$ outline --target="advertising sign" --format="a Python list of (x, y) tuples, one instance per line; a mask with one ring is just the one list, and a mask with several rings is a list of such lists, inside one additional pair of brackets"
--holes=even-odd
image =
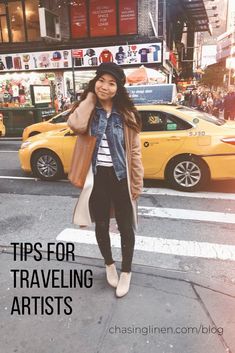
[(156, 103), (154, 104), (165, 103), (172, 103), (177, 93), (176, 85), (174, 84), (158, 84), (156, 85), (147, 85), (131, 86), (127, 86), (126, 89), (127, 89), (130, 96), (133, 100), (135, 104), (149, 104)]
[(70, 6), (71, 29), (72, 38), (82, 38), (87, 37), (87, 11), (86, 2), (85, 0), (81, 0), (80, 2), (79, 0), (79, 6)]
[(119, 0), (119, 33), (120, 35), (129, 34), (136, 34), (137, 32), (137, 19), (138, 15), (137, 14), (137, 7), (136, 0)]
[(147, 43), (115, 46), (99, 47), (74, 49), (73, 51), (75, 59), (74, 66), (77, 67), (84, 67), (97, 66), (101, 63), (106, 62), (114, 62), (120, 65), (140, 64), (157, 63), (162, 63), (162, 42), (156, 42), (154, 43)]
[(32, 101), (33, 105), (43, 105), (51, 103), (51, 87), (48, 85), (32, 85), (30, 86)]
[(102, 0), (102, 6), (100, 0), (91, 0), (90, 3), (90, 11), (89, 15), (90, 21), (90, 34), (92, 37), (107, 36), (112, 36), (117, 34), (116, 27), (117, 29), (116, 12), (116, 0)]
[(24, 71), (31, 70), (54, 69), (60, 69), (67, 68), (72, 66), (71, 55), (71, 50), (57, 50), (55, 51), (36, 52), (28, 53), (23, 53), (0, 55), (0, 60), (2, 64), (0, 68), (1, 71)]

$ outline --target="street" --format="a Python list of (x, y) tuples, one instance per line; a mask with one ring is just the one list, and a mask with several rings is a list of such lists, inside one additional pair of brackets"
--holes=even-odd
[(235, 0), (53, 0), (0, 0), (0, 284), (0, 353), (235, 353), (235, 69)]
[[(139, 223), (138, 236), (159, 238), (168, 240), (171, 247), (171, 240), (175, 240), (200, 243), (205, 242), (215, 244), (235, 245), (234, 233), (235, 229), (235, 181), (214, 182), (201, 192), (193, 193), (186, 193), (168, 189), (164, 181), (151, 181), (147, 180), (144, 190), (139, 202)], [(17, 151), (20, 145), (20, 141), (9, 140), (0, 141), (0, 176), (1, 184), (0, 189), (1, 195), (4, 199), (4, 212), (1, 212), (3, 228), (1, 245), (6, 245), (11, 241), (23, 238), (27, 241), (54, 241), (59, 233), (68, 228), (74, 228), (71, 224), (72, 215), (79, 191), (66, 180), (54, 182), (45, 182), (26, 175), (21, 171)], [(207, 278), (211, 275), (210, 262), (205, 266), (208, 261), (202, 258), (199, 251), (197, 259), (193, 256), (177, 258), (178, 254), (173, 251), (172, 256), (166, 255), (156, 256), (156, 253), (136, 256), (136, 264), (154, 265), (158, 267), (200, 273), (203, 269)], [(235, 278), (229, 264), (221, 266), (222, 262), (218, 261), (218, 269), (214, 261), (212, 267), (216, 278), (225, 266), (225, 273), (220, 276), (226, 276), (226, 282), (232, 282)], [(94, 245), (90, 244), (86, 254), (90, 256), (90, 248), (94, 249)], [(84, 229), (76, 231), (83, 233)], [(216, 253), (211, 257), (216, 259)], [(116, 230), (115, 223), (112, 230)]]
[[(235, 352), (235, 342), (231, 334), (234, 330), (235, 323), (231, 321), (235, 292), (235, 274), (234, 270), (235, 252), (235, 182), (214, 182), (203, 191), (195, 193), (183, 193), (168, 188), (164, 182), (147, 180), (139, 202), (139, 227), (137, 233), (133, 265), (134, 278), (134, 285), (138, 286), (137, 275), (146, 276), (156, 275), (158, 279), (177, 280), (182, 289), (186, 282), (198, 288), (196, 293), (200, 293), (200, 306), (208, 318), (218, 327), (224, 327), (225, 333), (220, 339), (223, 347), (220, 351), (216, 350), (214, 340), (201, 339), (208, 343), (207, 352)], [(6, 270), (13, 266), (12, 258), (3, 258), (12, 253), (11, 242), (42, 242), (44, 250), (48, 242), (66, 241), (75, 243), (75, 253), (83, 267), (98, 264), (94, 281), (102, 279), (102, 263), (93, 232), (94, 228), (86, 229), (79, 229), (71, 224), (73, 210), (79, 192), (66, 180), (54, 182), (44, 182), (23, 174), (20, 168), (17, 152), (21, 142), (10, 139), (0, 140), (0, 176), (1, 210), (0, 214), (2, 259), (7, 265), (3, 272), (7, 276)], [(111, 225), (113, 252), (116, 260), (120, 260), (120, 243), (115, 224), (112, 220)], [(158, 352), (182, 352), (179, 338), (172, 339), (177, 350), (161, 348), (165, 345), (164, 336)], [(122, 302), (131, 302), (134, 290), (132, 290)], [(217, 307), (217, 299), (212, 297), (219, 294), (222, 296), (221, 307)], [(110, 336), (108, 346), (102, 345), (102, 352), (106, 352), (114, 336)], [(168, 292), (175, 291), (175, 285), (162, 290)], [(122, 323), (124, 319), (130, 323), (124, 314), (117, 319)], [(195, 316), (190, 321), (191, 326), (199, 320)], [(155, 352), (154, 346), (143, 352)], [(196, 353), (199, 346), (195, 346), (194, 350), (186, 351)], [(175, 317), (171, 323), (177, 323), (180, 319)], [(146, 286), (152, 287), (147, 279)], [(33, 262), (26, 265), (33, 268)], [(85, 352), (94, 352), (93, 348)], [(24, 263), (17, 266), (24, 268)], [(9, 310), (8, 303), (4, 310)], [(58, 268), (64, 265), (57, 263)], [(144, 322), (144, 312), (141, 320)], [(188, 343), (192, 341), (189, 336)], [(135, 337), (138, 342), (142, 341)], [(65, 267), (69, 265), (64, 263)]]

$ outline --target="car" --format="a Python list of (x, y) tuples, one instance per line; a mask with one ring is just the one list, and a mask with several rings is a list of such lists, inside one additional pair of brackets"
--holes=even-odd
[(50, 119), (49, 120), (33, 124), (26, 127), (23, 132), (22, 139), (24, 141), (30, 137), (31, 137), (40, 133), (58, 129), (68, 126), (66, 124), (70, 111), (70, 109), (68, 109), (58, 114)]
[[(171, 187), (185, 191), (197, 191), (211, 180), (224, 180), (235, 179), (235, 122), (227, 122), (205, 113), (182, 106), (161, 104), (163, 105), (142, 105), (137, 107), (142, 119), (142, 130), (140, 135), (142, 148), (142, 154), (144, 169), (144, 178), (166, 180)], [(30, 138), (22, 144), (19, 153), (20, 161), (22, 170), (26, 172), (32, 172), (35, 176), (44, 180), (55, 180), (61, 178), (69, 172), (74, 145), (77, 137), (68, 127), (58, 130), (45, 133)]]
[(6, 131), (5, 126), (3, 122), (3, 115), (4, 114), (0, 113), (0, 137), (3, 136), (5, 136)]

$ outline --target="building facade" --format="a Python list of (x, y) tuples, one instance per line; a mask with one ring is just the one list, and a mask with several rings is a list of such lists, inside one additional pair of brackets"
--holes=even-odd
[(59, 0), (0, 0), (0, 89), (12, 97), (21, 104), (28, 104), (30, 100), (30, 85), (51, 85), (53, 91), (58, 97), (67, 96), (75, 99), (75, 94), (83, 90), (86, 84), (95, 74), (96, 66), (105, 61), (113, 61), (123, 66), (127, 74), (133, 69), (142, 65), (157, 70), (166, 82), (176, 81), (180, 76), (186, 78), (192, 75), (193, 62), (194, 32), (208, 30), (208, 21), (203, 0), (128, 0), (77, 0), (73, 1)]

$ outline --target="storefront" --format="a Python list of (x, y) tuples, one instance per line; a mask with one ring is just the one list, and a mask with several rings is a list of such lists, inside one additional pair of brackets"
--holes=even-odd
[[(162, 42), (158, 42), (112, 46), (73, 49), (39, 52), (34, 52), (0, 55), (0, 107), (19, 108), (33, 107), (31, 92), (32, 85), (43, 85), (51, 87), (52, 109), (55, 96), (59, 99), (59, 107), (64, 99), (71, 101), (78, 99), (80, 95), (86, 87), (87, 83), (94, 77), (98, 64), (105, 62), (114, 62), (123, 67), (127, 77), (136, 69), (142, 67), (152, 70), (160, 80), (141, 82), (138, 84), (161, 83), (167, 82), (167, 76), (163, 70), (163, 57)], [(127, 80), (127, 84), (136, 84), (131, 82)], [(25, 126), (24, 122), (21, 126)]]
[(64, 50), (62, 51), (55, 51), (23, 53), (0, 55), (0, 104), (5, 106), (19, 106), (23, 107), (32, 105), (32, 100), (30, 94), (30, 86), (36, 84), (47, 85), (51, 85), (53, 96), (57, 95), (59, 97), (64, 94), (63, 77), (64, 70), (72, 67), (71, 56), (71, 50)]
[(29, 53), (0, 55), (0, 69), (1, 73), (0, 80), (0, 103), (11, 104), (17, 104), (21, 106), (27, 106), (31, 104), (30, 89), (30, 85), (35, 84), (40, 84), (51, 85), (53, 94), (57, 96), (59, 100), (63, 97), (70, 97), (84, 90), (88, 81), (95, 75), (96, 67), (103, 62), (113, 62), (122, 65), (128, 75), (131, 69), (138, 67), (142, 65), (152, 68), (161, 72), (163, 57), (162, 42), (158, 42), (112, 46), (74, 49)]

